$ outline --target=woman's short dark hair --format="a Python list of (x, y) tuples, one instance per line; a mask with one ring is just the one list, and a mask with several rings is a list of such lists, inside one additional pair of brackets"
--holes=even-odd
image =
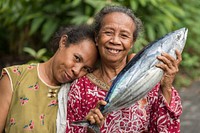
[(134, 40), (136, 40), (138, 36), (140, 31), (141, 31), (142, 27), (142, 23), (140, 19), (135, 16), (132, 10), (126, 7), (120, 6), (105, 6), (105, 7), (101, 9), (101, 11), (96, 14), (94, 20), (93, 26), (97, 37), (97, 35), (98, 35), (102, 25), (102, 21), (105, 16), (110, 13), (116, 12), (120, 12), (125, 14), (132, 18), (132, 19), (136, 26), (136, 30), (134, 31), (133, 36)]
[(71, 45), (72, 44), (77, 44), (82, 41), (87, 39), (90, 40), (94, 41), (95, 43), (94, 36), (94, 31), (90, 25), (81, 25), (77, 26), (73, 26), (65, 27), (61, 27), (55, 34), (52, 38), (50, 44), (52, 48), (51, 48), (54, 53), (56, 52), (59, 46), (59, 42), (61, 38), (63, 35), (67, 35), (68, 39), (67, 37), (67, 43), (64, 45), (67, 47)]

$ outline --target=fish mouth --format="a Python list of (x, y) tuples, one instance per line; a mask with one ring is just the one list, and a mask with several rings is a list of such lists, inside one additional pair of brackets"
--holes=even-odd
[(184, 28), (185, 32), (184, 30), (184, 37), (186, 40), (188, 32), (188, 28)]

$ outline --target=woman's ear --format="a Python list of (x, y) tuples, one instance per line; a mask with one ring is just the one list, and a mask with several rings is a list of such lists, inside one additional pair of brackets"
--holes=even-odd
[(59, 47), (66, 47), (66, 45), (68, 37), (67, 35), (63, 35), (60, 40), (59, 45)]

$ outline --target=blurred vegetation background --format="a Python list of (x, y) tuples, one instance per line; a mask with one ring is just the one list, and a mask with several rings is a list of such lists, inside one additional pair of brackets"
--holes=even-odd
[(10, 66), (10, 65), (26, 63), (31, 61), (42, 62), (50, 58), (52, 54), (48, 47), (50, 38), (59, 27), (69, 25), (79, 25), (85, 23), (89, 24), (93, 22), (93, 17), (100, 9), (106, 5), (122, 5), (131, 8), (139, 18), (143, 21), (144, 27), (144, 32), (138, 40), (133, 48), (133, 52), (137, 52), (149, 43), (172, 31), (186, 26), (189, 29), (187, 43), (182, 55), (183, 60), (180, 66), (180, 70), (175, 81), (175, 86), (179, 87), (188, 86), (193, 81), (200, 78), (200, 36), (200, 0), (121, 0), (1, 0), (0, 3), (0, 69), (6, 66)]

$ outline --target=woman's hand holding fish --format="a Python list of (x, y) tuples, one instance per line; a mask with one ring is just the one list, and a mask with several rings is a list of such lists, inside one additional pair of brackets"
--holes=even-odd
[(164, 63), (157, 64), (156, 66), (162, 69), (163, 69), (164, 73), (164, 74), (161, 80), (161, 88), (162, 92), (168, 103), (170, 103), (171, 99), (171, 96), (172, 84), (175, 78), (176, 73), (179, 71), (178, 67), (180, 63), (182, 60), (181, 54), (177, 49), (176, 52), (177, 59), (174, 59), (173, 57), (166, 53), (162, 53), (162, 55), (157, 57), (159, 60), (163, 62)]
[(106, 115), (105, 117), (101, 112), (100, 109), (99, 109), (101, 105), (104, 106), (108, 103), (107, 102), (103, 100), (99, 100), (101, 101), (98, 101), (97, 105), (93, 110), (92, 108), (88, 114), (87, 113), (86, 120), (90, 121), (90, 124), (97, 124), (100, 128), (102, 126), (105, 120)]

